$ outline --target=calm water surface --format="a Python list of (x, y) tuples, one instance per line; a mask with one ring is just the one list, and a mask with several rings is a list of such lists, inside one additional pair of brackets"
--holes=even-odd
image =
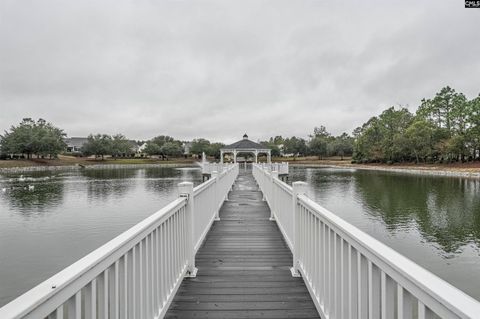
[[(0, 306), (8, 302), (82, 257), (151, 214), (176, 197), (176, 184), (182, 181), (192, 181), (196, 184), (201, 183), (201, 171), (191, 168), (146, 168), (142, 169), (115, 169), (87, 170), (75, 172), (48, 172), (24, 174), (22, 179), (20, 174), (0, 175)], [(310, 195), (325, 207), (472, 296), (480, 300), (480, 181), (469, 179), (398, 174), (394, 173), (318, 168), (291, 168), (289, 182), (299, 180), (308, 182), (310, 186)], [(28, 190), (28, 185), (34, 186), (34, 190)]]
[[(92, 251), (153, 213), (177, 196), (176, 185), (183, 181), (193, 181), (197, 186), (201, 181), (201, 173), (198, 168), (156, 168), (139, 169), (100, 169), (77, 171), (25, 173), (23, 177), (19, 174), (10, 174), (0, 175), (0, 307), (8, 302)], [(28, 185), (34, 186), (33, 190), (28, 190)]]
[(293, 181), (306, 181), (309, 185), (310, 196), (323, 206), (377, 239), (396, 250), (478, 300), (480, 299), (480, 180), (459, 178), (415, 175), (361, 170), (320, 168), (291, 167), (289, 184)]

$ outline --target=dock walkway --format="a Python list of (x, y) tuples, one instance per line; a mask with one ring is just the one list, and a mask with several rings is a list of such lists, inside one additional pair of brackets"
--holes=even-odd
[(229, 196), (229, 200), (224, 203), (220, 211), (220, 220), (214, 223), (203, 244), (196, 255), (197, 277), (184, 279), (165, 317), (168, 318), (320, 318), (302, 278), (295, 278), (291, 276), (292, 255), (275, 222), (269, 221), (270, 210), (266, 202), (262, 200), (262, 194), (255, 182), (250, 170), (245, 171), (242, 169)]

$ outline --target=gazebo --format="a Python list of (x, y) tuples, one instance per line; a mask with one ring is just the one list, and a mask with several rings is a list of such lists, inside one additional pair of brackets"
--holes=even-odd
[(258, 154), (266, 154), (268, 163), (271, 163), (271, 149), (267, 148), (260, 144), (252, 141), (248, 139), (248, 134), (244, 134), (243, 139), (232, 144), (220, 149), (221, 156), (220, 157), (220, 162), (223, 163), (223, 158), (224, 154), (233, 154), (235, 164), (237, 161), (237, 154), (242, 153), (252, 153), (255, 158), (255, 163), (258, 163)]

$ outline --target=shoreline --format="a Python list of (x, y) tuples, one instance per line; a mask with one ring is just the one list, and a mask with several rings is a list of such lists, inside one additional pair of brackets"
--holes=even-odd
[(430, 167), (425, 166), (413, 168), (409, 166), (397, 167), (374, 165), (350, 164), (351, 163), (346, 164), (328, 163), (290, 163), (288, 164), (292, 167), (318, 167), (342, 169), (352, 169), (376, 171), (391, 172), (395, 173), (419, 175), (442, 176), (472, 178), (480, 179), (480, 169), (468, 170), (465, 168), (457, 168), (459, 167), (451, 168), (434, 166)]
[(137, 168), (160, 167), (180, 167), (195, 166), (194, 162), (188, 163), (190, 162), (181, 163), (183, 162), (173, 162), (171, 163), (152, 163), (124, 164), (107, 163), (103, 164), (91, 164), (83, 166), (79, 165), (60, 165), (44, 166), (40, 165), (36, 166), (26, 166), (10, 167), (0, 168), (0, 174), (5, 173), (37, 172), (40, 171), (71, 171), (80, 170), (103, 169), (130, 169)]
[[(398, 173), (437, 176), (445, 176), (471, 178), (476, 178), (480, 179), (480, 167), (454, 166), (431, 166), (421, 165), (417, 166), (409, 165), (400, 166), (390, 165), (352, 164), (348, 161), (320, 160), (318, 161), (287, 161), (291, 167), (317, 167), (341, 169), (352, 169), (378, 171)], [(63, 170), (67, 171), (87, 169), (104, 169), (137, 168), (160, 167), (180, 167), (195, 166), (196, 161), (171, 160), (173, 161), (156, 161), (137, 163), (121, 163), (119, 159), (120, 164), (113, 161), (103, 162), (92, 162), (84, 161), (80, 163), (76, 162), (71, 164), (66, 161), (52, 165), (39, 165), (35, 161), (24, 166), (0, 167), (0, 174), (5, 173), (38, 172), (36, 171), (59, 171)]]

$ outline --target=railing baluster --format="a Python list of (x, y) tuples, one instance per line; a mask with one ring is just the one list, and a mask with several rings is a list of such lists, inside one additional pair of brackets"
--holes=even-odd
[(397, 318), (399, 319), (404, 318), (404, 302), (403, 287), (399, 284), (397, 282)]
[(81, 291), (79, 291), (73, 296), (68, 300), (68, 308), (67, 306), (68, 312), (68, 319), (81, 319)]
[(178, 277), (179, 273), (179, 257), (178, 252), (179, 248), (178, 235), (178, 213), (173, 214), (173, 225), (174, 245), (174, 250), (173, 248), (174, 255), (174, 267), (175, 271), (174, 280), (176, 281)]
[(145, 318), (149, 318), (151, 317), (150, 310), (150, 287), (151, 283), (150, 270), (150, 253), (149, 255), (150, 249), (150, 235), (147, 235), (144, 240), (145, 241), (144, 252), (144, 282), (143, 286), (144, 296), (144, 316)]
[(148, 287), (149, 289), (149, 317), (153, 317), (154, 315), (155, 294), (154, 289), (155, 284), (154, 265), (155, 258), (154, 257), (154, 242), (155, 230), (154, 230), (150, 233), (149, 248), (148, 254), (149, 256), (149, 278), (150, 278)]
[(326, 237), (325, 223), (321, 222), (321, 236), (322, 240), (321, 249), (321, 255), (322, 259), (321, 263), (322, 267), (321, 277), (322, 285), (322, 293), (323, 305), (326, 310), (327, 304), (327, 294), (328, 294), (326, 281), (327, 275), (327, 266), (326, 262), (327, 258)]
[(144, 258), (145, 260), (145, 239), (144, 237), (139, 244), (139, 268), (138, 266), (139, 274), (139, 317), (141, 318), (145, 318), (145, 292), (144, 294), (145, 286), (145, 270), (144, 272), (145, 263)]
[(167, 299), (168, 286), (167, 281), (168, 283), (167, 276), (168, 272), (167, 257), (167, 248), (166, 244), (167, 240), (166, 233), (166, 222), (161, 225), (161, 279), (161, 307), (163, 308), (166, 303)]
[(368, 261), (368, 309), (369, 319), (374, 319), (373, 308), (374, 295), (373, 286), (373, 266), (371, 261)]
[(167, 253), (166, 257), (167, 263), (167, 279), (168, 285), (167, 296), (171, 294), (173, 282), (173, 273), (174, 275), (173, 266), (173, 260), (174, 262), (172, 251), (172, 221), (172, 217), (169, 217), (166, 224), (166, 253)]
[(111, 307), (110, 318), (119, 319), (119, 261), (117, 260), (114, 265), (113, 267), (113, 271), (114, 275), (112, 279), (112, 287), (111, 291), (113, 292), (112, 297)]
[(379, 318), (381, 315), (381, 286), (380, 271), (376, 265), (370, 261), (368, 262), (369, 276), (369, 316), (372, 318)]
[(387, 281), (385, 272), (381, 271), (381, 317), (382, 319), (386, 319), (387, 317)]
[(357, 277), (355, 276), (356, 268), (356, 255), (355, 250), (352, 245), (348, 245), (348, 307), (348, 318), (351, 319), (358, 317), (356, 312), (357, 306), (355, 301), (357, 300), (355, 292), (357, 292), (355, 284), (357, 283)]
[(419, 299), (418, 302), (418, 319), (425, 319), (426, 317), (426, 311), (425, 306)]
[(56, 319), (63, 319), (64, 317), (64, 308), (63, 304), (59, 306), (56, 310)]
[(165, 271), (163, 272), (164, 278), (167, 284), (165, 286), (166, 288), (164, 292), (164, 304), (168, 303), (168, 298), (170, 294), (170, 285), (169, 283), (171, 279), (171, 269), (170, 265), (171, 263), (171, 259), (169, 259), (170, 253), (170, 244), (169, 239), (170, 233), (169, 226), (167, 223), (164, 228), (164, 237), (165, 239), (163, 247), (164, 251), (164, 257)]
[(343, 310), (343, 306), (346, 300), (347, 300), (344, 296), (344, 290), (345, 292), (344, 285), (344, 246), (343, 240), (340, 236), (339, 238), (340, 252), (340, 275), (339, 273), (340, 279), (340, 291), (338, 300), (337, 305), (338, 303), (338, 314), (340, 318), (345, 318), (345, 314)]
[(319, 220), (314, 216), (312, 214), (313, 218), (313, 234), (314, 232), (313, 241), (313, 270), (312, 268), (313, 276), (313, 289), (315, 293), (316, 296), (319, 300), (320, 302), (319, 294), (318, 275), (320, 270), (319, 267), (319, 228), (318, 223), (319, 225)]
[(358, 250), (357, 253), (357, 300), (358, 318), (366, 318), (366, 316), (363, 316), (362, 309), (363, 311), (362, 300), (362, 259), (361, 254)]
[(97, 284), (98, 290), (98, 311), (99, 319), (105, 319), (109, 318), (109, 311), (108, 306), (109, 292), (108, 288), (109, 280), (109, 270), (108, 268), (103, 271), (103, 272), (98, 278)]
[(325, 227), (325, 254), (326, 260), (325, 258), (326, 275), (324, 279), (325, 279), (325, 297), (326, 301), (325, 306), (325, 313), (330, 316), (331, 308), (331, 301), (332, 297), (331, 284), (331, 272), (332, 274), (331, 267), (331, 240), (330, 229), (326, 224)]
[(86, 286), (85, 291), (85, 319), (96, 319), (97, 294), (96, 279), (94, 279)]
[(338, 248), (337, 239), (338, 237), (335, 231), (332, 231), (333, 241), (333, 305), (332, 309), (333, 309), (332, 313), (334, 318), (339, 318), (338, 307), (338, 296), (339, 286), (338, 284), (339, 280), (338, 279), (339, 275), (338, 266), (339, 263), (338, 258)]
[(350, 246), (348, 242), (342, 238), (342, 262), (343, 266), (342, 267), (342, 293), (341, 300), (342, 318), (349, 318), (349, 310), (352, 306), (351, 305), (349, 295), (350, 297), (350, 285), (351, 275), (350, 268), (351, 270), (350, 263)]
[(138, 274), (137, 276), (138, 270), (137, 261), (138, 257), (136, 252), (137, 248), (136, 247), (138, 246), (134, 246), (131, 251), (131, 283), (130, 287), (131, 291), (131, 298), (129, 298), (131, 306), (129, 307), (131, 312), (131, 317), (133, 318), (137, 318), (138, 300), (137, 302), (138, 294)]
[(129, 291), (129, 271), (128, 260), (129, 252), (126, 252), (123, 258), (123, 295), (122, 293), (123, 304), (122, 319), (128, 319), (128, 311), (129, 297), (128, 299)]
[(160, 278), (159, 274), (160, 270), (159, 259), (159, 228), (157, 227), (154, 232), (155, 236), (154, 235), (154, 240), (155, 244), (154, 251), (155, 258), (153, 272), (154, 270), (154, 288), (155, 292), (154, 297), (154, 307), (153, 312), (154, 316), (157, 316), (160, 308), (160, 288), (159, 290), (160, 284)]

